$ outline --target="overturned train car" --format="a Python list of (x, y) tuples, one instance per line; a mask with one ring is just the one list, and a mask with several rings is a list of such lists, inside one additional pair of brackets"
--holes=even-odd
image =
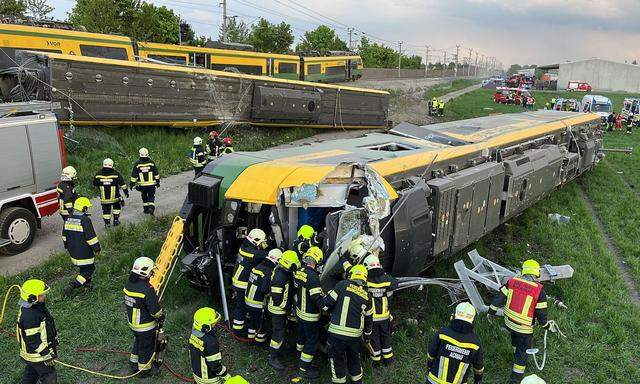
[(57, 111), (62, 124), (89, 125), (122, 125), (209, 126), (227, 122), (251, 124), (261, 126), (308, 126), (318, 128), (372, 128), (387, 127), (388, 92), (251, 75), (176, 65), (159, 64), (25, 51), (18, 51), (16, 55), (21, 66), (5, 70), (0, 76), (0, 86), (3, 101), (43, 100), (60, 102), (63, 108)]
[(183, 261), (183, 268), (195, 285), (210, 286), (217, 254), (228, 263), (234, 262), (242, 236), (253, 227), (266, 229), (275, 246), (290, 247), (301, 224), (309, 223), (323, 233), (325, 255), (332, 254), (324, 268), (329, 268), (337, 253), (357, 235), (366, 234), (383, 239), (384, 247), (380, 255), (385, 269), (396, 276), (417, 276), (440, 259), (460, 250), (526, 209), (556, 188), (592, 168), (601, 158), (602, 132), (596, 115), (554, 111), (538, 111), (487, 117), (425, 126), (400, 124), (387, 133), (373, 133), (355, 139), (327, 141), (296, 147), (225, 156), (209, 164), (202, 175), (189, 184), (189, 192), (181, 213), (187, 224), (185, 247), (190, 254)]

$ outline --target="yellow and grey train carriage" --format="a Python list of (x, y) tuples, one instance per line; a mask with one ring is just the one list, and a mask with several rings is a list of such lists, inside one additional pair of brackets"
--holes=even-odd
[(362, 57), (355, 55), (325, 56), (309, 56), (301, 55), (302, 71), (299, 77), (305, 81), (318, 82), (335, 82), (354, 81), (362, 77), (363, 71), (363, 66)]

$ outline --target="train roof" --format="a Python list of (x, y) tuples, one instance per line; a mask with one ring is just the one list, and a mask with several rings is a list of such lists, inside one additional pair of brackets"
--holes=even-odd
[(0, 33), (15, 34), (36, 37), (52, 37), (66, 39), (75, 39), (90, 42), (100, 42), (126, 44), (131, 45), (131, 40), (129, 37), (118, 35), (94, 33), (75, 30), (63, 29), (24, 25), (8, 24), (0, 24)]
[[(275, 204), (280, 189), (318, 183), (341, 164), (355, 164), (366, 165), (391, 182), (393, 175), (416, 169), (424, 169), (436, 157), (435, 164), (487, 150), (504, 147), (566, 129), (566, 127), (599, 121), (600, 117), (593, 114), (541, 110), (532, 112), (497, 115), (424, 126), (405, 124), (397, 126), (388, 133), (371, 133), (358, 138), (344, 140), (333, 140), (298, 146), (254, 152), (239, 152), (223, 157), (216, 163), (215, 173), (225, 173), (222, 188), (226, 189), (225, 198), (258, 203)], [(396, 194), (388, 184), (390, 194)]]
[(231, 48), (218, 48), (193, 46), (145, 42), (138, 42), (139, 49), (145, 51), (158, 51), (170, 53), (186, 53), (190, 52), (209, 53), (227, 56), (231, 56), (255, 58), (269, 58), (286, 59), (294, 61), (299, 61), (299, 57), (292, 55), (259, 52), (233, 49)]

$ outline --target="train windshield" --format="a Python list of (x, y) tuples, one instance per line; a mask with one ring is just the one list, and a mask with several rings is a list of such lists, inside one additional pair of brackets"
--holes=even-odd
[(594, 112), (605, 112), (609, 113), (612, 111), (612, 107), (610, 103), (594, 103), (591, 108), (591, 111)]

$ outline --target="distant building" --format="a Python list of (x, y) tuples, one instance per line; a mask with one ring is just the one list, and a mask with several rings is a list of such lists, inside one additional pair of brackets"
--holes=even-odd
[(549, 69), (558, 68), (558, 89), (565, 89), (570, 81), (576, 81), (585, 82), (592, 86), (593, 90), (610, 91), (640, 92), (640, 65), (629, 64), (594, 58), (595, 59), (589, 59), (544, 66), (545, 69)]

